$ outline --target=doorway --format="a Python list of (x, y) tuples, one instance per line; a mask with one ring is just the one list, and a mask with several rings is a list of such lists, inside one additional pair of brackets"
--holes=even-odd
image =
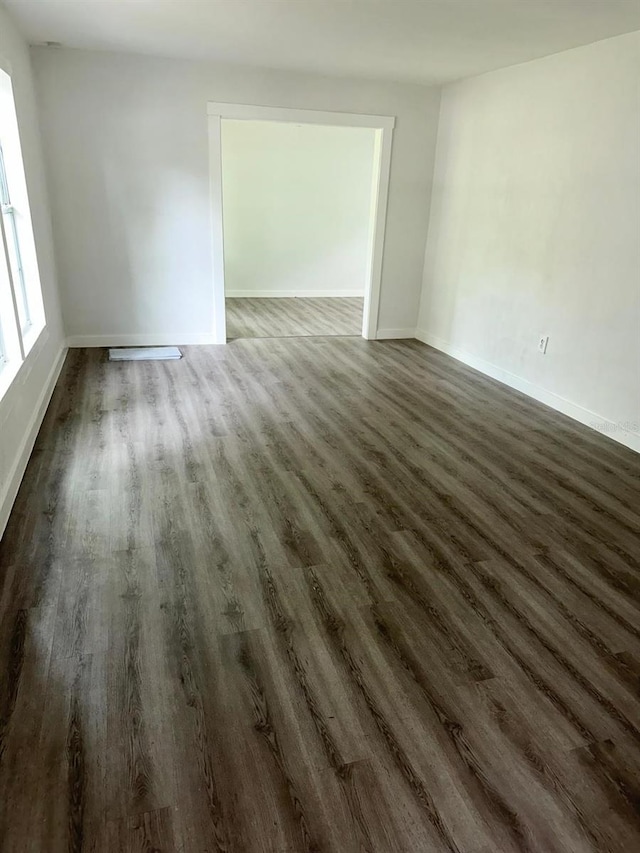
[(224, 104), (208, 104), (209, 121), (214, 282), (214, 325), (217, 344), (239, 337), (283, 337), (303, 335), (361, 335), (369, 340), (376, 338), (388, 188), (393, 118), (385, 117)]
[(227, 338), (360, 335), (368, 265), (371, 195), (375, 140), (375, 131), (369, 128), (338, 127), (287, 122), (222, 120), (222, 180), (224, 231), (225, 297)]

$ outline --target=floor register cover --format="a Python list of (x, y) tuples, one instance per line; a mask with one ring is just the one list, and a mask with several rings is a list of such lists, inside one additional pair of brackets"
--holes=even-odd
[(143, 360), (153, 360), (180, 359), (182, 355), (181, 351), (176, 347), (161, 346), (160, 347), (109, 348), (109, 361)]

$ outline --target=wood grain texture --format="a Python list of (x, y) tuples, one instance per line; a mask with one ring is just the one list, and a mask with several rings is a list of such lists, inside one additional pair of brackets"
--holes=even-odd
[(369, 343), (357, 337), (238, 340), (223, 348), (187, 348), (181, 362), (109, 363), (102, 350), (72, 350), (52, 399), (0, 550), (0, 851), (226, 853), (325, 851), (507, 853), (629, 853), (640, 848), (640, 459), (636, 454), (415, 341)]
[(227, 333), (229, 339), (246, 338), (311, 336), (359, 336), (362, 332), (363, 298), (354, 297), (264, 298), (244, 297), (240, 298), (228, 297), (226, 301)]

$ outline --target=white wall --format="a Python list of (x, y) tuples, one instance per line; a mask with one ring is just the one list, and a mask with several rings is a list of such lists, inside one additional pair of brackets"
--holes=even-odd
[(63, 308), (67, 332), (78, 341), (101, 344), (111, 340), (171, 340), (176, 343), (200, 339), (211, 332), (213, 306), (207, 120), (208, 100), (396, 116), (379, 323), (382, 329), (413, 329), (420, 293), (440, 90), (423, 87), (328, 78), (283, 72), (95, 52), (36, 48), (32, 51), (41, 107), (52, 199)]
[(59, 309), (51, 232), (36, 106), (28, 49), (4, 9), (0, 6), (0, 67), (11, 75), (39, 269), (44, 301), (47, 327), (22, 365), (13, 383), (0, 402), (0, 537), (4, 528), (45, 409), (64, 355), (62, 326)]
[[(640, 449), (640, 117), (639, 113), (640, 33), (633, 33), (447, 86), (443, 90), (431, 217), (419, 321), (421, 338), (587, 423), (596, 424), (617, 439)], [(537, 353), (538, 335), (550, 335), (547, 355)]]
[(223, 120), (222, 125), (222, 146), (225, 282), (226, 296), (363, 296), (367, 276), (371, 211), (375, 131), (367, 128), (333, 127), (278, 122)]

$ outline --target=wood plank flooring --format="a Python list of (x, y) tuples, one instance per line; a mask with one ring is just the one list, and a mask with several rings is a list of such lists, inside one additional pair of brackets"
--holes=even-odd
[(324, 298), (284, 298), (226, 298), (227, 331), (228, 339), (249, 338), (305, 336), (360, 336), (362, 332), (363, 298), (346, 297)]
[(109, 363), (101, 350), (70, 351), (0, 548), (0, 848), (1, 852), (170, 851), (443, 853), (631, 853), (640, 849), (640, 456), (414, 341), (368, 342), (356, 337), (241, 340), (219, 348), (189, 348), (179, 362)]

